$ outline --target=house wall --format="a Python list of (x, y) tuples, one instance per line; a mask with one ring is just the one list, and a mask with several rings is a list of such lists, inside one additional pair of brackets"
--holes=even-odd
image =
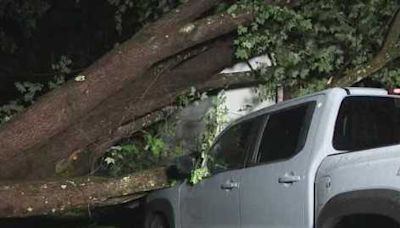
[[(199, 137), (205, 128), (203, 118), (211, 106), (211, 100), (209, 99), (195, 105), (190, 105), (175, 115), (176, 124), (175, 135), (168, 140), (170, 143), (171, 147), (181, 146), (185, 152), (195, 152), (198, 148)], [(254, 109), (257, 109), (271, 105), (276, 102), (269, 100), (255, 106), (254, 102), (257, 95), (255, 92), (254, 88), (243, 88), (241, 89), (230, 90), (225, 92), (226, 100), (225, 104), (228, 110), (228, 117), (231, 121), (244, 115), (245, 115)], [(269, 60), (265, 55), (249, 60), (249, 63), (253, 69), (257, 69), (265, 64), (269, 65), (271, 64)], [(220, 73), (232, 73), (237, 72), (250, 71), (251, 69), (247, 63), (239, 63), (225, 70)]]

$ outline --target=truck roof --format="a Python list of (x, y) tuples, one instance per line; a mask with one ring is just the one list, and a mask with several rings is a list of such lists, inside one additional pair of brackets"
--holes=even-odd
[(347, 88), (342, 88), (349, 91), (348, 93), (352, 94), (353, 95), (388, 95), (388, 91), (384, 89), (378, 88), (372, 88), (354, 87), (345, 87)]
[(270, 106), (257, 108), (253, 111), (237, 119), (227, 126), (228, 127), (242, 121), (259, 115), (263, 113), (275, 110), (281, 108), (279, 107), (290, 105), (291, 103), (295, 103), (300, 100), (303, 100), (309, 97), (312, 97), (320, 95), (335, 96), (358, 95), (386, 96), (388, 96), (388, 91), (384, 89), (378, 88), (374, 88), (352, 87), (334, 87), (314, 93), (307, 95), (295, 98), (271, 105)]

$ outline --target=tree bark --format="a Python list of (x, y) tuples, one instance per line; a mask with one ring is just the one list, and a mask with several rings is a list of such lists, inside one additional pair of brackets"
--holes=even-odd
[(229, 15), (223, 14), (202, 19), (195, 20), (220, 1), (210, 0), (191, 0), (155, 23), (146, 27), (132, 38), (107, 54), (81, 74), (87, 80), (79, 82), (73, 80), (68, 82), (64, 86), (49, 93), (38, 100), (35, 104), (6, 124), (0, 130), (0, 148), (4, 148), (0, 152), (1, 161), (9, 160), (14, 155), (46, 142), (50, 139), (64, 130), (91, 111), (102, 105), (105, 99), (122, 90), (129, 84), (141, 77), (155, 64), (186, 49), (231, 32), (240, 24), (246, 23), (252, 20), (252, 12), (244, 12), (234, 17)]
[(49, 215), (79, 212), (83, 212), (90, 213), (90, 209), (96, 207), (114, 205), (124, 203), (127, 199), (132, 200), (142, 197), (146, 192), (167, 187), (169, 186), (168, 179), (165, 168), (155, 168), (119, 178), (86, 177), (82, 177), (71, 179), (66, 179), (45, 181), (25, 182), (9, 182), (3, 183), (0, 187), (0, 217), (4, 218), (9, 217), (21, 217), (41, 215)]
[[(0, 179), (37, 179), (54, 176), (57, 167), (62, 169), (65, 161), (72, 158), (81, 167), (79, 172), (70, 173), (73, 175), (79, 175), (87, 173), (91, 158), (95, 157), (87, 150), (87, 146), (96, 142), (101, 137), (110, 137), (118, 127), (127, 122), (159, 109), (170, 103), (185, 89), (203, 81), (231, 63), (232, 47), (229, 47), (229, 52), (223, 50), (228, 46), (215, 47), (205, 51), (200, 48), (200, 54), (194, 54), (195, 58), (188, 52), (189, 57), (176, 55), (178, 52), (229, 33), (235, 30), (238, 25), (249, 23), (253, 17), (252, 13), (245, 11), (234, 16), (223, 14), (212, 16), (184, 25), (180, 22), (198, 17), (213, 5), (209, 0), (203, 0), (201, 4), (191, 1), (159, 21), (145, 28), (131, 39), (101, 59), (82, 74), (87, 78), (84, 82), (70, 81), (62, 87), (49, 93), (9, 123), (5, 124), (0, 130), (0, 162), (7, 165), (0, 167)], [(165, 66), (165, 58), (170, 57), (179, 65), (172, 70)], [(197, 68), (197, 73), (187, 74), (193, 67)], [(163, 28), (157, 30), (157, 25), (163, 24)], [(179, 62), (189, 62), (184, 64)], [(191, 62), (196, 61), (195, 65)]]
[(252, 72), (237, 72), (235, 73), (223, 73), (215, 75), (204, 83), (196, 87), (199, 91), (218, 91), (224, 89), (229, 90), (256, 86), (267, 82), (265, 79), (256, 77)]
[[(98, 155), (87, 150), (87, 147), (95, 142), (99, 143), (104, 139), (111, 138), (117, 128), (125, 123), (150, 113), (174, 102), (176, 98), (190, 87), (199, 84), (225, 67), (232, 64), (233, 45), (232, 39), (211, 43), (205, 51), (168, 71), (160, 73), (157, 69), (138, 79), (119, 92), (105, 100), (99, 107), (88, 113), (62, 132), (44, 143), (22, 153), (15, 154), (12, 158), (8, 157), (14, 163), (5, 163), (0, 168), (0, 176), (4, 179), (40, 179), (54, 176), (56, 172), (64, 176), (73, 175), (71, 176), (81, 175), (89, 172), (90, 164)], [(75, 172), (70, 172), (72, 166), (77, 168)], [(71, 165), (68, 169), (64, 169), (65, 164)], [(44, 159), (47, 164), (42, 164)]]

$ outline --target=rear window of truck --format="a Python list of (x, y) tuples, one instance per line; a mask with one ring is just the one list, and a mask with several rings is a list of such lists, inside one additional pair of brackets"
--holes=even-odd
[(333, 143), (334, 149), (341, 150), (352, 151), (370, 149), (379, 147), (392, 145), (400, 143), (400, 133), (399, 129), (400, 117), (400, 98), (384, 97), (360, 96), (350, 96), (345, 98), (342, 102), (336, 122), (334, 133)]

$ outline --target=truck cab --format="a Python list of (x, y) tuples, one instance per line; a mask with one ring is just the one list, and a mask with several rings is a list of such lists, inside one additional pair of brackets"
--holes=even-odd
[(275, 227), (308, 228), (316, 227), (329, 228), (364, 227), (400, 227), (400, 129), (398, 129), (400, 118), (400, 97), (389, 95), (386, 90), (361, 88), (333, 88), (314, 94), (280, 103), (257, 111), (237, 120), (225, 129), (215, 141), (209, 152), (210, 159), (206, 162), (211, 174), (195, 185), (184, 181), (173, 187), (150, 193), (146, 199), (146, 227)]

